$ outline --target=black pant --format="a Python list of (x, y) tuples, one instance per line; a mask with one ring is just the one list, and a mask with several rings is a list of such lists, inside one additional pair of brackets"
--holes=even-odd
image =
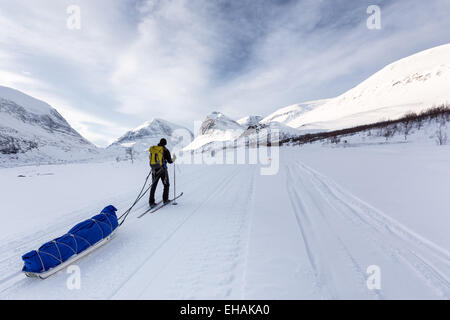
[(165, 202), (169, 200), (169, 189), (170, 185), (169, 180), (169, 176), (167, 168), (163, 167), (162, 167), (158, 169), (152, 169), (152, 184), (150, 192), (150, 204), (154, 204), (155, 202), (155, 193), (157, 185), (159, 181), (159, 179), (161, 179), (164, 187), (163, 194), (163, 201)]

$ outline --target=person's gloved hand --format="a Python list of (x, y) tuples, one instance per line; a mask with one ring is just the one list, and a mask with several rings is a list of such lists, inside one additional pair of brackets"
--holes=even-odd
[(172, 161), (175, 162), (177, 158), (175, 154), (174, 156), (173, 154)]

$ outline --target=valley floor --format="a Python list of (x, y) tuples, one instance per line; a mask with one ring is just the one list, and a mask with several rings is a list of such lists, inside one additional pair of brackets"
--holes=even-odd
[[(177, 190), (185, 192), (177, 206), (168, 206), (157, 213), (138, 219), (138, 214), (147, 208), (147, 197), (138, 204), (113, 241), (78, 262), (81, 272), (81, 289), (68, 290), (66, 283), (70, 275), (63, 271), (44, 281), (26, 278), (21, 272), (21, 255), (66, 232), (75, 224), (96, 214), (107, 205), (114, 204), (121, 214), (132, 203), (148, 172), (147, 163), (80, 164), (0, 169), (1, 216), (0, 233), (0, 299), (450, 299), (450, 293), (450, 215), (450, 200), (446, 195), (450, 190), (450, 148), (407, 144), (336, 148), (316, 146), (285, 148), (281, 149), (279, 170), (276, 175), (262, 176), (258, 165), (181, 165), (177, 171)], [(374, 277), (366, 272), (371, 265), (380, 271), (380, 289), (369, 289), (366, 282)]]

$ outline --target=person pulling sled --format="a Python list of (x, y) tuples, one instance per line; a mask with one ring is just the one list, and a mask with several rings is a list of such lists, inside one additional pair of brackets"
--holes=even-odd
[(167, 143), (166, 139), (162, 138), (157, 146), (153, 146), (149, 148), (150, 154), (150, 164), (152, 171), (152, 187), (151, 185), (149, 204), (151, 208), (156, 207), (155, 198), (155, 192), (160, 178), (164, 186), (163, 195), (163, 200), (164, 204), (169, 203), (169, 191), (170, 187), (169, 176), (168, 170), (167, 163), (172, 164), (176, 159), (175, 154), (172, 160), (170, 152), (166, 147)]

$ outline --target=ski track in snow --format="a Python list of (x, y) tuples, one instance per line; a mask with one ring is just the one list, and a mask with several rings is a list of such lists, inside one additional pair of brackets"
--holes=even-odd
[[(363, 244), (366, 251), (371, 253), (371, 259), (375, 265), (389, 265), (389, 272), (397, 268), (402, 267), (397, 276), (401, 278), (406, 277), (404, 283), (420, 283), (413, 277), (421, 277), (428, 288), (420, 288), (425, 293), (429, 288), (440, 297), (450, 299), (450, 287), (448, 279), (438, 268), (434, 266), (432, 260), (440, 264), (447, 273), (450, 266), (450, 255), (443, 249), (431, 244), (427, 240), (417, 236), (398, 223), (388, 218), (383, 214), (345, 191), (328, 179), (300, 162), (287, 169), (288, 174), (287, 183), (289, 192), (298, 223), (310, 256), (311, 264), (319, 287), (326, 283), (326, 291), (330, 294), (330, 298), (340, 298), (332, 284), (346, 278), (342, 272), (336, 275), (328, 269), (342, 260), (342, 265), (346, 264), (350, 267), (347, 271), (354, 270), (357, 274), (352, 278), (359, 281), (358, 287), (363, 288), (362, 284), (365, 280), (365, 270), (368, 265), (363, 266), (357, 262), (361, 252), (352, 253), (352, 247), (356, 243)], [(320, 261), (335, 252), (340, 252), (331, 260), (327, 262)], [(383, 294), (377, 290), (370, 291), (377, 298), (383, 298)], [(358, 235), (357, 239), (350, 238), (348, 232), (353, 229), (352, 235)], [(296, 183), (292, 180), (294, 176), (301, 183)], [(307, 228), (302, 227), (302, 223), (308, 224)], [(393, 283), (399, 283), (393, 279), (388, 279)], [(405, 263), (409, 268), (403, 267)], [(345, 287), (343, 283), (340, 288)]]
[[(8, 275), (0, 278), (0, 293), (11, 287), (10, 280), (15, 277), (16, 282), (27, 280), (21, 272), (17, 272), (22, 266), (21, 255), (29, 251), (40, 247), (43, 243), (60, 236), (64, 234), (72, 227), (76, 224), (88, 218), (87, 212), (92, 212), (92, 215), (96, 214), (95, 208), (99, 208), (105, 205), (105, 203), (115, 203), (116, 207), (121, 208), (125, 208), (131, 204), (131, 199), (136, 196), (136, 190), (128, 193), (105, 199), (100, 200), (94, 205), (92, 204), (64, 214), (47, 228), (25, 236), (19, 240), (4, 238), (0, 247), (0, 256), (2, 257), (0, 261), (0, 269), (4, 271)], [(146, 206), (142, 204), (136, 207), (142, 210)], [(146, 203), (145, 196), (143, 202)], [(5, 286), (8, 282), (9, 286)]]
[[(135, 292), (135, 298), (145, 298), (147, 294), (152, 298), (159, 298), (165, 292), (147, 292), (152, 283), (161, 273), (165, 272), (169, 261), (160, 261), (162, 260), (183, 259), (184, 270), (180, 276), (174, 275), (174, 280), (169, 290), (171, 298), (182, 287), (191, 288), (192, 293), (200, 294), (205, 281), (214, 283), (216, 297), (223, 298), (230, 296), (232, 290), (226, 286), (234, 280), (233, 275), (220, 276), (216, 279), (208, 279), (208, 277), (214, 278), (210, 269), (215, 267), (209, 264), (210, 257), (214, 257), (214, 264), (219, 259), (223, 265), (215, 270), (219, 274), (224, 272), (223, 269), (228, 270), (227, 275), (237, 265), (233, 261), (237, 256), (235, 252), (238, 248), (239, 233), (237, 232), (233, 235), (228, 235), (223, 231), (217, 230), (212, 238), (210, 228), (231, 223), (239, 231), (242, 224), (239, 220), (244, 215), (233, 217), (231, 211), (225, 214), (218, 215), (213, 212), (199, 212), (201, 208), (209, 204), (217, 203), (222, 191), (237, 187), (232, 183), (236, 175), (241, 174), (240, 170), (235, 170), (215, 187), (211, 194), (207, 194), (197, 207), (185, 215), (185, 217), (138, 267), (123, 282), (109, 298), (129, 298), (130, 292)], [(190, 232), (186, 233), (176, 233), (193, 219), (195, 219), (197, 214), (201, 214), (192, 225), (198, 224), (200, 218), (207, 229), (200, 229), (194, 234)], [(164, 257), (154, 258), (163, 247), (169, 248), (170, 253), (164, 252)], [(205, 214), (220, 219), (213, 221), (209, 224), (205, 224)], [(148, 276), (148, 269), (155, 263), (161, 266)], [(229, 219), (238, 218), (237, 224)], [(195, 298), (189, 295), (178, 298)], [(241, 206), (240, 211), (245, 211), (245, 206)], [(238, 207), (235, 202), (232, 207)], [(182, 249), (187, 250), (181, 254)], [(146, 281), (142, 281), (146, 277)]]
[[(67, 274), (63, 271), (44, 281), (26, 278), (20, 271), (22, 254), (63, 233), (75, 223), (86, 218), (86, 212), (106, 201), (97, 201), (90, 206), (66, 213), (47, 229), (15, 239), (4, 239), (0, 248), (0, 267), (4, 275), (0, 280), (0, 298), (111, 299), (237, 299), (245, 298), (332, 299), (401, 299), (405, 298), (450, 299), (449, 271), (450, 267), (450, 255), (448, 251), (409, 230), (401, 224), (342, 188), (333, 181), (296, 159), (283, 163), (277, 176), (261, 178), (258, 166), (203, 166), (185, 173), (176, 189), (185, 193), (178, 206), (170, 206), (140, 219), (136, 217), (147, 208), (147, 196), (138, 204), (114, 239), (104, 247), (77, 262), (82, 271), (82, 290), (69, 291), (66, 287)], [(369, 265), (381, 266), (382, 290), (369, 290), (366, 285), (367, 275), (366, 270)], [(134, 190), (107, 200), (114, 203), (122, 213), (134, 198)]]
[[(203, 185), (209, 185), (208, 190), (216, 190), (211, 193), (198, 194), (194, 197), (198, 200), (196, 207), (192, 210), (183, 210), (182, 202), (175, 210), (162, 209), (160, 213), (150, 214), (140, 219), (136, 219), (139, 213), (146, 209), (146, 196), (142, 201), (131, 213), (123, 229), (128, 227), (143, 226), (145, 221), (149, 223), (155, 218), (163, 222), (158, 228), (159, 233), (150, 238), (144, 236), (141, 240), (146, 242), (154, 240), (159, 240), (151, 243), (153, 250), (150, 255), (140, 258), (141, 262), (137, 263), (135, 270), (129, 270), (127, 275), (122, 277), (120, 271), (116, 280), (110, 282), (108, 287), (109, 291), (99, 296), (94, 296), (90, 298), (100, 298), (117, 296), (123, 286), (133, 282), (142, 267), (154, 264), (155, 256), (162, 259), (157, 262), (161, 265), (168, 263), (172, 258), (171, 253), (175, 254), (180, 251), (173, 247), (178, 245), (177, 241), (189, 241), (191, 229), (186, 232), (180, 232), (184, 225), (197, 214), (203, 215), (202, 220), (209, 217), (209, 225), (205, 225), (205, 234), (195, 234), (191, 254), (188, 261), (182, 262), (194, 264), (194, 269), (198, 267), (198, 260), (194, 256), (200, 253), (209, 255), (199, 260), (205, 264), (203, 269), (207, 270), (208, 264), (208, 256), (212, 256), (215, 259), (225, 259), (221, 264), (231, 270), (239, 264), (235, 261), (239, 256), (238, 252), (241, 247), (239, 240), (244, 226), (247, 199), (246, 190), (239, 194), (234, 194), (232, 189), (237, 189), (242, 186), (241, 181), (234, 181), (235, 176), (244, 174), (237, 168), (233, 168), (232, 172), (226, 168), (225, 177), (215, 186), (211, 185), (211, 181), (204, 177), (193, 181), (190, 176), (179, 184), (178, 190), (183, 190), (183, 184), (189, 184), (193, 189), (197, 189)], [(50, 234), (61, 235), (73, 223), (54, 224), (51, 234), (48, 230), (28, 236), (19, 241), (7, 243), (4, 247), (11, 247), (15, 243), (19, 244), (14, 250), (9, 249), (12, 258), (5, 261), (9, 262), (13, 261), (11, 270), (17, 270), (0, 280), (0, 297), (14, 298), (14, 290), (22, 290), (33, 289), (40, 284), (33, 279), (25, 278), (20, 272), (16, 272), (20, 265), (20, 255), (24, 253), (24, 247), (28, 248), (34, 244), (39, 245), (44, 241), (50, 240)], [(227, 209), (237, 209), (234, 215), (227, 212), (222, 212), (218, 215), (214, 213), (216, 203), (220, 200), (222, 191), (228, 188), (234, 197), (242, 200), (229, 204)], [(127, 241), (136, 241), (136, 239), (122, 239), (127, 236), (123, 233), (131, 230), (120, 230), (116, 238), (105, 246), (110, 250), (114, 243), (120, 243), (119, 253), (130, 249), (125, 247), (131, 244)], [(227, 287), (231, 283), (236, 283), (234, 276), (223, 270), (215, 270), (222, 273), (222, 277), (213, 287)], [(143, 279), (136, 279), (140, 286), (132, 291), (141, 293), (137, 296), (146, 298), (144, 291), (150, 282), (142, 288)], [(227, 296), (231, 294), (231, 288), (225, 288), (214, 294), (218, 298)], [(229, 224), (235, 231), (231, 237), (228, 233), (231, 229), (222, 230), (222, 236), (218, 237), (222, 224)], [(64, 278), (63, 271), (46, 280), (46, 282), (60, 280)], [(80, 267), (90, 259), (95, 259), (99, 252), (95, 252), (79, 262)], [(203, 279), (204, 271), (197, 270), (197, 277), (193, 282), (193, 286)], [(178, 278), (187, 281), (189, 276), (193, 277), (193, 273), (187, 274), (182, 273)], [(211, 238), (211, 229), (214, 224), (218, 232)], [(128, 201), (120, 202), (122, 208), (126, 208), (125, 204), (129, 204), (130, 197)], [(212, 216), (222, 219), (219, 221), (211, 221)], [(204, 207), (210, 211), (197, 212)], [(197, 250), (203, 245), (208, 247), (203, 250)], [(247, 175), (250, 181), (252, 177), (251, 171)], [(217, 248), (222, 248), (221, 254), (216, 252)], [(62, 297), (55, 293), (52, 297), (58, 298)], [(158, 254), (161, 249), (165, 249), (163, 254)], [(98, 258), (96, 263), (101, 263), (102, 259)], [(228, 250), (228, 254), (223, 254), (224, 250)], [(161, 290), (157, 290), (156, 294), (161, 294)], [(37, 291), (34, 297), (40, 297)], [(197, 217), (196, 224), (201, 222)], [(228, 205), (224, 202), (224, 210)], [(149, 278), (155, 278), (158, 273)], [(226, 246), (221, 247), (222, 241)], [(232, 181), (235, 185), (229, 186)], [(205, 284), (204, 287), (212, 287)], [(158, 271), (163, 272), (164, 268)], [(180, 213), (175, 216), (175, 212)], [(138, 243), (140, 248), (142, 243)], [(102, 250), (104, 255), (106, 250)], [(171, 290), (167, 293), (170, 295)]]

